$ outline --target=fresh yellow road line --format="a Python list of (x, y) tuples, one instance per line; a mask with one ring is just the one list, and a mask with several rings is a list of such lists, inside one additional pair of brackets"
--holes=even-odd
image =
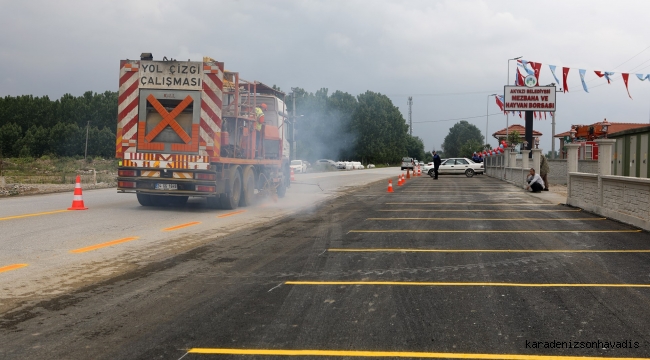
[(478, 206), (476, 205), (483, 206), (500, 206), (498, 207), (507, 206), (557, 206), (561, 204), (528, 204), (524, 203), (516, 204), (492, 203), (473, 203), (469, 202), (465, 203), (453, 202), (389, 202), (384, 205), (412, 205), (410, 206), (417, 205), (449, 205)]
[(223, 218), (232, 216), (246, 212), (246, 210), (239, 210), (241, 211), (236, 211), (220, 215), (217, 216), (217, 218)]
[(190, 222), (188, 223), (187, 223), (175, 226), (162, 229), (162, 231), (172, 231), (196, 225), (201, 224), (201, 222)]
[(650, 253), (650, 250), (544, 250), (508, 249), (504, 250), (484, 249), (420, 249), (398, 248), (386, 248), (382, 249), (374, 248), (369, 248), (365, 249), (359, 248), (333, 248), (326, 250), (329, 252), (412, 252), (435, 253)]
[(11, 264), (13, 265), (3, 266), (5, 267), (0, 267), (0, 273), (1, 273), (18, 269), (28, 266), (28, 264)]
[(489, 209), (388, 209), (384, 210), (377, 210), (383, 212), (579, 212), (583, 209), (560, 210), (540, 209), (532, 210), (534, 209), (499, 209), (495, 210)]
[(643, 230), (413, 230), (405, 229), (403, 230), (350, 230), (349, 233), (638, 233)]
[[(494, 193), (503, 194), (518, 194), (524, 192), (523, 188), (522, 191), (496, 191), (486, 192), (478, 191), (480, 192), (475, 191), (471, 191), (470, 195), (477, 194), (496, 194)], [(455, 190), (451, 189), (449, 190), (425, 191), (413, 190), (414, 191), (409, 190), (405, 190), (399, 191), (402, 193), (421, 193), (419, 194), (426, 193), (448, 193)], [(456, 196), (459, 194), (446, 194), (452, 196)]]
[(124, 238), (99, 244), (73, 250), (69, 251), (72, 253), (82, 253), (95, 250), (102, 248), (111, 246), (131, 241), (138, 239), (140, 237), (126, 237), (128, 238)]
[(286, 285), (367, 285), (410, 286), (486, 286), (509, 287), (614, 287), (627, 288), (631, 287), (642, 288), (650, 288), (650, 284), (613, 284), (603, 283), (599, 284), (589, 283), (513, 283), (487, 282), (418, 282), (382, 281), (285, 281)]
[(66, 212), (69, 210), (62, 209), (64, 210), (59, 210), (44, 212), (35, 213), (19, 215), (0, 218), (0, 221), (7, 220), (17, 219), (22, 218), (37, 216), (52, 214)]
[(382, 221), (405, 220), (415, 220), (438, 221), (448, 220), (455, 221), (582, 221), (601, 220), (605, 220), (608, 218), (368, 218), (365, 220), (374, 221)]
[(310, 350), (306, 349), (302, 350), (296, 349), (244, 349), (222, 348), (192, 348), (187, 352), (194, 354), (250, 355), (271, 356), (297, 356), (304, 357), (309, 356), (314, 357), (318, 356), (341, 357), (356, 357), (379, 358), (391, 357), (394, 358), (424, 358), (447, 359), (479, 359), (496, 360), (500, 359), (511, 360), (601, 360), (607, 359), (626, 360), (650, 360), (650, 358), (629, 358), (573, 356), (543, 355), (509, 354), (462, 353), (425, 352), (405, 351), (373, 351), (351, 350)]

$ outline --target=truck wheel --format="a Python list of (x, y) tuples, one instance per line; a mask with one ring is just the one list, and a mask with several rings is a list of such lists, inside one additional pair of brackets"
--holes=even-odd
[(252, 166), (245, 166), (243, 173), (243, 177), (241, 193), (239, 204), (239, 206), (249, 206), (253, 205), (254, 199), (255, 184), (254, 177), (254, 172)]
[(137, 195), (137, 199), (140, 205), (143, 206), (152, 206), (151, 195), (138, 193)]
[(237, 208), (239, 204), (242, 189), (242, 185), (241, 178), (238, 165), (230, 169), (230, 175), (228, 180), (230, 185), (226, 193), (221, 195), (221, 204), (223, 209), (232, 210)]
[(280, 198), (284, 198), (286, 194), (286, 187), (284, 183), (284, 182), (281, 181), (276, 190), (277, 196)]
[(474, 176), (475, 175), (475, 171), (472, 169), (467, 169), (465, 172), (466, 177), (470, 178)]

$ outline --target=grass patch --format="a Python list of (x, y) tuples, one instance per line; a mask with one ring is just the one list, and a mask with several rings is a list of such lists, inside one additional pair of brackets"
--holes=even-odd
[(31, 158), (3, 158), (2, 175), (6, 177), (6, 183), (36, 184), (67, 184), (74, 183), (77, 174), (81, 175), (87, 183), (95, 180), (95, 176), (98, 183), (103, 182), (111, 183), (115, 181), (117, 171), (118, 161), (114, 159), (95, 159), (89, 158), (85, 160), (80, 157), (76, 158), (66, 157), (51, 157), (47, 155), (37, 159)]

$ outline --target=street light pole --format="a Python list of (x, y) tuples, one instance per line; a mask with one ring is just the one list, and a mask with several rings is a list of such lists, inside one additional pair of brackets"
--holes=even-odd
[(497, 94), (491, 94), (487, 96), (486, 105), (486, 124), (485, 141), (484, 148), (488, 149), (487, 148), (488, 142), (488, 133), (489, 113), (489, 98), (492, 96), (497, 96)]

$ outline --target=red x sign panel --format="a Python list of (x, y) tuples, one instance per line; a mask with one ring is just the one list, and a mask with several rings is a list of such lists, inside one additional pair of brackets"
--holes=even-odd
[(145, 138), (147, 142), (151, 142), (156, 136), (168, 126), (172, 128), (187, 145), (192, 139), (176, 121), (175, 119), (187, 106), (193, 102), (192, 97), (188, 95), (182, 102), (178, 104), (176, 108), (169, 113), (151, 93), (147, 98), (147, 100), (156, 110), (162, 117), (162, 121), (153, 129), (147, 134)]

